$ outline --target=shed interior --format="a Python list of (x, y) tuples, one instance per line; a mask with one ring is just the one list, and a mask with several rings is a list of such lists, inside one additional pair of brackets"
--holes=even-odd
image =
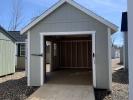
[[(44, 76), (45, 78), (45, 82), (48, 82), (49, 79), (49, 82), (51, 78), (52, 76), (54, 81), (54, 78), (65, 77), (65, 78), (69, 76), (70, 75), (71, 77), (70, 78), (74, 77), (76, 78), (78, 76), (82, 81), (83, 82), (82, 78), (83, 79), (90, 79), (90, 81), (87, 81), (91, 83), (92, 79), (92, 43), (92, 35), (78, 35), (76, 36), (44, 36), (44, 45), (46, 45), (44, 49), (45, 53), (49, 52), (51, 54), (46, 54), (44, 60), (44, 71), (46, 72)], [(48, 64), (47, 65), (46, 60), (45, 58), (49, 58), (50, 56), (50, 63)], [(53, 76), (49, 75), (52, 73), (54, 73)], [(47, 44), (48, 43), (51, 45), (47, 46)], [(70, 81), (66, 83), (71, 83)], [(78, 75), (76, 76), (75, 76), (76, 74)], [(73, 83), (75, 83), (75, 82), (71, 82)], [(72, 74), (73, 76), (71, 76)], [(79, 78), (78, 80), (80, 80)], [(59, 74), (56, 74), (57, 73)], [(75, 75), (74, 74), (75, 72)]]

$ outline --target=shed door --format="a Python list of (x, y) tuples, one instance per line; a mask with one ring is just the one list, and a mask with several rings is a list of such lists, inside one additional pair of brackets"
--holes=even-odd
[(58, 44), (60, 44), (60, 48), (59, 53), (60, 51), (60, 67), (63, 68), (87, 68), (92, 69), (92, 41), (90, 40), (63, 40)]

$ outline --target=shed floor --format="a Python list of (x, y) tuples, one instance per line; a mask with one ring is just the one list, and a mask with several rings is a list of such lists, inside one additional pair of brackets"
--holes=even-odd
[(64, 70), (59, 70), (54, 72), (48, 73), (47, 74), (47, 83), (43, 86), (41, 87), (34, 93), (27, 99), (29, 100), (95, 100), (94, 97), (94, 92), (92, 84), (92, 77), (91, 72), (88, 71), (90, 70), (80, 69), (62, 69)]
[(58, 84), (74, 85), (92, 85), (92, 72), (87, 69), (62, 69), (52, 72), (47, 73), (47, 84), (56, 84), (60, 85)]

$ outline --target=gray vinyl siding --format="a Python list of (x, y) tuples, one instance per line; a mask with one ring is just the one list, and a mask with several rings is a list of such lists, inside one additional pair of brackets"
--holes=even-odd
[[(68, 4), (65, 4), (63, 5), (57, 9), (51, 14), (41, 21), (30, 30), (30, 44), (31, 51), (30, 49), (31, 54), (40, 54), (40, 33), (43, 32), (63, 32), (82, 31), (96, 31), (96, 71), (96, 84), (97, 88), (108, 89), (109, 89), (109, 61), (107, 60), (108, 58), (108, 34), (107, 29), (108, 27), (91, 17), (87, 15), (81, 11), (72, 6)], [(37, 57), (31, 56), (30, 67), (30, 80), (31, 86), (38, 85), (40, 84), (40, 57)]]
[(13, 73), (15, 72), (15, 44), (12, 40), (7, 37), (2, 33), (0, 31), (0, 76), (1, 76)]

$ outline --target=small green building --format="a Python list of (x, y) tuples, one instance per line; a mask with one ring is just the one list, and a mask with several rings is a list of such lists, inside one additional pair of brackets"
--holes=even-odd
[(14, 73), (15, 71), (15, 62), (16, 64), (15, 60), (16, 62), (15, 58), (16, 60), (15, 53), (16, 48), (15, 50), (16, 47), (15, 44), (15, 39), (4, 29), (0, 26), (0, 76), (2, 76)]

